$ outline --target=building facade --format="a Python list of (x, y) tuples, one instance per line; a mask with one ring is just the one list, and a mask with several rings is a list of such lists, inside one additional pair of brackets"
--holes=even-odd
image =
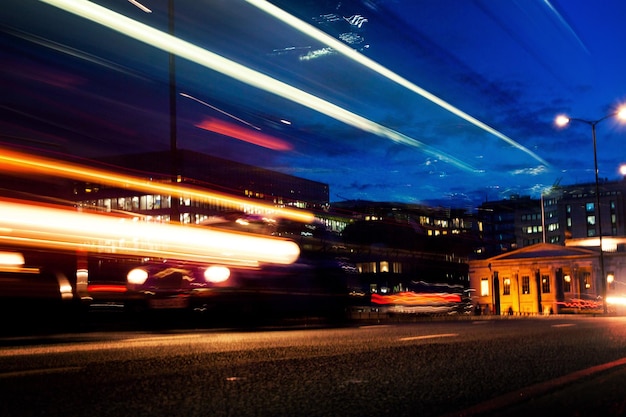
[(481, 221), (486, 255), (491, 256), (540, 243), (550, 243), (564, 246), (568, 240), (598, 237), (601, 231), (603, 236), (626, 236), (626, 208), (624, 197), (626, 190), (626, 180), (618, 181), (601, 181), (598, 186), (600, 207), (597, 207), (595, 182), (563, 186), (555, 185), (539, 199), (525, 197), (513, 196), (509, 199), (483, 203), (478, 210), (478, 217)]
[[(179, 150), (177, 154), (175, 179), (172, 174), (172, 154), (168, 152), (155, 152), (103, 158), (100, 162), (105, 163), (108, 169), (153, 181), (167, 183), (172, 182), (235, 197), (255, 203), (265, 203), (275, 207), (283, 207), (296, 208), (322, 212), (329, 208), (329, 188), (326, 184), (186, 150)], [(184, 224), (198, 224), (219, 213), (236, 210), (249, 213), (252, 209), (244, 203), (234, 208), (230, 205), (222, 204), (218, 201), (200, 200), (189, 197), (173, 198), (169, 195), (145, 194), (129, 188), (116, 188), (103, 186), (99, 184), (77, 183), (74, 188), (74, 199), (80, 206), (112, 212), (127, 212), (141, 215), (152, 221), (167, 222), (173, 219)]]
[[(619, 252), (604, 253), (601, 260), (599, 251), (580, 247), (556, 245), (547, 243), (540, 243), (486, 259), (470, 261), (469, 275), (474, 304), (483, 313), (503, 315), (510, 314), (517, 315), (563, 313), (603, 313), (605, 299), (608, 312), (624, 314), (624, 306), (626, 299), (626, 258)], [(604, 265), (605, 277), (602, 276), (602, 268), (601, 261)], [(606, 290), (606, 299), (602, 296)]]

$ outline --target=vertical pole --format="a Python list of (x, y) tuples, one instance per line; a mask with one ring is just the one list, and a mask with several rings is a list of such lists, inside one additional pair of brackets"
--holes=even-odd
[[(178, 160), (177, 137), (177, 120), (176, 97), (176, 83), (175, 56), (171, 51), (169, 54), (169, 97), (170, 119), (170, 147), (171, 179), (172, 185), (178, 181)], [(179, 201), (179, 196), (170, 196), (170, 222), (180, 222)], [(175, 32), (174, 21), (174, 0), (169, 0), (168, 5), (168, 28), (169, 34), (173, 36)]]
[(603, 308), (605, 315), (608, 311), (606, 301), (606, 294), (607, 290), (606, 285), (606, 280), (604, 264), (603, 241), (602, 223), (600, 201), (600, 195), (599, 178), (597, 157), (596, 130), (595, 129), (597, 122), (591, 122), (592, 131), (593, 147), (594, 156), (595, 178), (596, 204), (599, 241), (599, 250), (600, 256), (599, 256), (601, 275), (601, 292)]

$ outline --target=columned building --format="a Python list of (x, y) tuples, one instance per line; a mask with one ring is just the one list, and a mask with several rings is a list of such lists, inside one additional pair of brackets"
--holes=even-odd
[(541, 243), (486, 259), (469, 261), (470, 286), (473, 290), (473, 302), (483, 313), (503, 315), (510, 314), (514, 315), (564, 313), (601, 313), (605, 310), (602, 296), (603, 288), (603, 279), (607, 279), (606, 290), (608, 311), (623, 314), (626, 301), (626, 258), (619, 252), (604, 253), (603, 259), (606, 278), (602, 277), (600, 251), (579, 247)]

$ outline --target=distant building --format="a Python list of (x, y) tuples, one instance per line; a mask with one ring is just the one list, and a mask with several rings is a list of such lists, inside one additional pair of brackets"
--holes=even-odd
[(433, 207), (417, 204), (386, 202), (375, 202), (360, 200), (339, 201), (332, 204), (333, 210), (337, 213), (343, 213), (356, 220), (372, 221), (377, 222), (392, 221), (411, 225), (420, 233), (429, 236), (462, 235), (477, 234), (478, 228), (475, 215), (470, 214), (464, 209), (437, 207)]
[(538, 243), (543, 242), (543, 232), (541, 206), (540, 201), (526, 196), (513, 195), (508, 199), (483, 203), (478, 210), (478, 215), (482, 223), (482, 236), (485, 247), (483, 255), (494, 255)]
[[(563, 244), (566, 239), (576, 239), (599, 236), (600, 226), (601, 226), (603, 236), (626, 236), (626, 209), (624, 198), (626, 191), (626, 181), (600, 181), (599, 186), (600, 208), (596, 207), (596, 190), (595, 183), (588, 183), (557, 187), (553, 189), (544, 196), (545, 222), (548, 242)], [(601, 217), (602, 225), (598, 224)]]
[(565, 245), (567, 240), (598, 237), (601, 227), (603, 236), (626, 236), (626, 205), (623, 197), (626, 192), (626, 181), (602, 181), (599, 185), (600, 208), (596, 207), (596, 190), (595, 183), (578, 184), (565, 186), (556, 186), (544, 194), (541, 199), (513, 196), (509, 199), (483, 203), (478, 210), (478, 217), (482, 226), (482, 237), (485, 244), (485, 255), (490, 256), (540, 243), (548, 243)]
[[(176, 179), (172, 175), (172, 155), (170, 151), (123, 155), (99, 159), (111, 170), (158, 182), (176, 182), (182, 185), (188, 185), (256, 202), (268, 203), (277, 207), (289, 207), (317, 211), (327, 210), (329, 203), (329, 188), (326, 184), (186, 150), (179, 150), (177, 154), (176, 169)], [(154, 195), (138, 192), (130, 188), (114, 188), (97, 184), (81, 183), (76, 185), (74, 192), (74, 198), (81, 206), (102, 209), (106, 211), (122, 211), (135, 213), (147, 216), (155, 221), (169, 221), (172, 216), (178, 216), (181, 223), (199, 223), (210, 216), (235, 209), (204, 201), (197, 201), (191, 198), (182, 198), (173, 201), (170, 195)], [(244, 212), (250, 210), (243, 203), (238, 209)]]

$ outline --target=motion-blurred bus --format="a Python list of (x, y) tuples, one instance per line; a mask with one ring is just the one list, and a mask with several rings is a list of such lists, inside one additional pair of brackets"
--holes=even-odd
[[(147, 256), (120, 255), (113, 253), (83, 253), (78, 275), (78, 293), (90, 309), (121, 309), (133, 313), (170, 310), (184, 310), (203, 315), (210, 319), (251, 318), (314, 317), (338, 319), (345, 317), (347, 293), (344, 270), (341, 263), (319, 249), (323, 231), (319, 226), (280, 221), (238, 213), (228, 213), (210, 219), (202, 226), (185, 226), (229, 233), (227, 237), (241, 239), (242, 246), (252, 241), (251, 251), (259, 251), (259, 258), (266, 256), (262, 246), (276, 243), (289, 250), (288, 243), (298, 248), (297, 256), (292, 261), (278, 262), (264, 261), (252, 262), (236, 257), (219, 262), (209, 258), (205, 262), (198, 256), (187, 259), (183, 257)], [(261, 237), (266, 240), (253, 240)]]

